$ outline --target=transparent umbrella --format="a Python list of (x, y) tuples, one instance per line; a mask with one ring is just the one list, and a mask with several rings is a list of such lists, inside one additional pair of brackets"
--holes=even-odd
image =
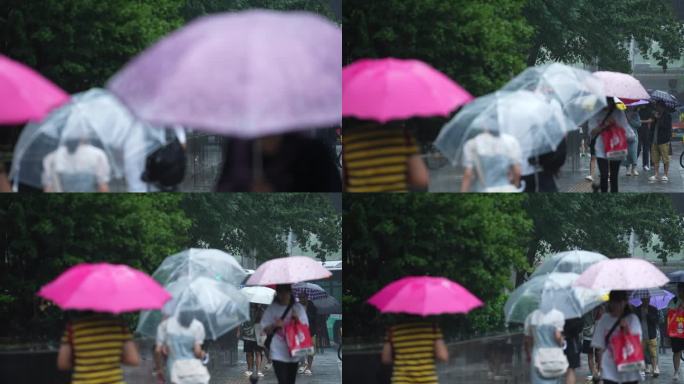
[(564, 114), (560, 104), (554, 100), (548, 100), (539, 94), (529, 91), (521, 90), (512, 92), (508, 91), (501, 91), (483, 96), (468, 104), (449, 121), (441, 130), (435, 142), (435, 146), (455, 165), (461, 164), (463, 160), (463, 146), (468, 140), (485, 131), (509, 134), (518, 140), (524, 159), (554, 151), (569, 130), (576, 128)]
[[(165, 131), (148, 125), (138, 120), (109, 92), (101, 89), (94, 89), (74, 95), (71, 101), (54, 110), (40, 123), (26, 125), (17, 142), (10, 176), (14, 180), (15, 189), (19, 183), (36, 188), (43, 188), (44, 160), (47, 155), (76, 145), (90, 145), (90, 153), (100, 150), (105, 153), (110, 179), (121, 179), (125, 177), (129, 191), (140, 192), (146, 191), (146, 185), (141, 179), (147, 155), (165, 143)], [(77, 156), (76, 152), (69, 150), (67, 159), (74, 159), (73, 164), (67, 171), (59, 173), (62, 178), (61, 183), (65, 192), (87, 192), (91, 190), (81, 190), (83, 177), (71, 184), (74, 174), (91, 174), (88, 162), (84, 160), (88, 155)]]
[(225, 252), (215, 249), (203, 249), (191, 248), (167, 257), (153, 274), (154, 278), (165, 286), (182, 278), (194, 279), (200, 277), (206, 277), (237, 286), (244, 280), (247, 275), (242, 267), (233, 256)]
[(574, 273), (581, 274), (590, 266), (600, 261), (607, 260), (607, 257), (599, 253), (592, 252), (581, 250), (573, 250), (557, 253), (551, 256), (538, 267), (531, 276), (533, 277), (554, 272)]
[(140, 317), (136, 331), (144, 336), (155, 337), (158, 325), (162, 320), (162, 315), (169, 317), (178, 316), (184, 312), (192, 314), (194, 318), (203, 323), (207, 336), (212, 339), (216, 339), (249, 319), (249, 300), (233, 285), (203, 277), (192, 280), (183, 278), (164, 287), (174, 297), (163, 307), (162, 311), (142, 311)]
[(500, 90), (505, 91), (529, 90), (543, 96), (549, 100), (555, 100), (560, 104), (564, 113), (573, 124), (572, 128), (580, 125), (607, 106), (606, 97), (601, 80), (589, 72), (558, 63), (553, 63), (528, 68), (514, 78)]
[(523, 323), (528, 315), (536, 309), (546, 310), (555, 309), (561, 311), (566, 319), (580, 317), (602, 303), (602, 296), (608, 292), (572, 286), (573, 282), (580, 276), (574, 273), (552, 273), (534, 277), (517, 288), (511, 293), (504, 307), (506, 321), (510, 323)]

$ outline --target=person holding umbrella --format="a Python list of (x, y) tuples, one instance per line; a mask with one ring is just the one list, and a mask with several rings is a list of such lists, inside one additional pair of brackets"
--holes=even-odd
[[(313, 344), (316, 348), (317, 342), (316, 338), (317, 336), (317, 321), (318, 313), (317, 309), (313, 303), (309, 300), (306, 292), (300, 292), (299, 297), (299, 302), (305, 307), (309, 323), (310, 333), (312, 338)], [(307, 356), (305, 364), (298, 369), (298, 373), (303, 374), (310, 376), (312, 375), (312, 366), (315, 354), (315, 350), (314, 353)]]
[[(672, 135), (672, 118), (663, 101), (658, 100), (655, 104), (655, 122), (652, 126), (651, 133), (651, 140), (652, 144), (651, 151), (654, 169), (654, 174), (648, 180), (653, 182), (658, 181), (668, 182), (669, 163), (670, 161), (669, 145)], [(663, 175), (659, 177), (659, 164), (662, 158), (663, 166)]]
[(618, 193), (618, 177), (621, 160), (625, 158), (627, 153), (626, 147), (623, 154), (618, 153), (614, 154), (606, 152), (606, 147), (604, 141), (604, 133), (608, 132), (612, 129), (622, 130), (628, 142), (635, 137), (623, 111), (625, 107), (623, 103), (615, 100), (615, 98), (608, 97), (608, 106), (601, 112), (592, 118), (589, 123), (589, 127), (592, 138), (592, 145), (596, 154), (600, 177), (600, 192), (608, 192), (608, 182), (610, 178), (610, 192), (614, 193)]
[(538, 309), (529, 314), (525, 321), (524, 329), (525, 339), (525, 349), (527, 360), (530, 364), (532, 384), (560, 384), (563, 377), (563, 375), (551, 378), (544, 377), (533, 362), (537, 359), (541, 349), (550, 350), (558, 350), (565, 345), (565, 342), (562, 333), (565, 321), (563, 313), (560, 311), (552, 308), (545, 311)]
[(247, 321), (242, 323), (238, 330), (238, 338), (243, 340), (243, 349), (245, 353), (247, 362), (247, 371), (245, 372), (245, 376), (252, 376), (255, 372), (258, 377), (264, 376), (260, 369), (262, 362), (262, 348), (257, 344), (256, 325), (261, 321), (261, 315), (258, 308), (258, 304), (250, 303), (250, 319)]
[(206, 367), (202, 364), (202, 360), (206, 360), (208, 355), (202, 348), (205, 337), (205, 330), (203, 324), (195, 318), (193, 311), (181, 310), (178, 315), (170, 318), (165, 322), (165, 326), (162, 351), (164, 355), (167, 356), (167, 366), (170, 373), (170, 379), (172, 384), (208, 384), (210, 379), (209, 373)]
[(650, 305), (651, 298), (648, 290), (637, 293), (641, 296), (641, 305), (637, 306), (635, 312), (641, 322), (643, 349), (648, 352), (650, 359), (649, 370), (653, 377), (658, 377), (660, 373), (658, 364), (657, 341), (657, 336), (658, 320), (659, 316), (658, 311), (654, 306)]
[(299, 357), (291, 357), (284, 333), (284, 327), (294, 320), (298, 321), (305, 325), (309, 324), (305, 308), (300, 304), (295, 302), (295, 298), (292, 294), (292, 286), (289, 284), (278, 284), (276, 287), (276, 295), (272, 303), (267, 308), (262, 316), (260, 325), (265, 333), (269, 335), (273, 335), (269, 351), (270, 356), (273, 363), (274, 370), (279, 384), (294, 384), (296, 381)]
[[(673, 354), (674, 375), (674, 379), (679, 380), (681, 379), (680, 367), (682, 355), (682, 351), (684, 351), (684, 339), (681, 338), (671, 337), (671, 346)], [(684, 310), (684, 282), (677, 282), (677, 294), (676, 298), (671, 301), (668, 306), (668, 309), (679, 310)]]

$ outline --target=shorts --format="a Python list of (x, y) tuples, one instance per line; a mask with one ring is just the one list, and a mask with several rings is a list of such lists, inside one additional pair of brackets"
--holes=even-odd
[(566, 338), (567, 346), (564, 352), (565, 352), (569, 364), (569, 368), (576, 368), (580, 367), (581, 343), (581, 339), (576, 337), (576, 338)]
[(662, 158), (663, 164), (669, 164), (670, 159), (669, 150), (669, 143), (665, 144), (661, 144), (657, 145), (653, 144), (651, 150), (651, 155), (654, 165), (657, 166)]
[(684, 339), (678, 338), (670, 338), (672, 351), (675, 353), (682, 351), (684, 351)]
[(262, 352), (265, 350), (263, 348), (258, 345), (256, 341), (252, 340), (243, 340), (244, 345), (244, 349), (243, 347), (245, 353), (257, 353)]
[(591, 340), (583, 340), (582, 349), (582, 353), (587, 354), (588, 354), (594, 351), (596, 349), (592, 347), (591, 346)]

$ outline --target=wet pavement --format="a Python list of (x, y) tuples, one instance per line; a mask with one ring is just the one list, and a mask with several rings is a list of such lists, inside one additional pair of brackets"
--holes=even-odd
[[(298, 375), (297, 383), (306, 384), (329, 384), (342, 383), (342, 362), (337, 358), (337, 347), (328, 347), (316, 355), (313, 364), (313, 376)], [(210, 384), (245, 384), (250, 382), (244, 374), (246, 367), (246, 360), (245, 355), (242, 351), (242, 343), (239, 343), (237, 364), (217, 364), (211, 361), (208, 367), (211, 375)], [(140, 367), (126, 368), (125, 373), (126, 384), (149, 384), (156, 383), (152, 376), (154, 365), (151, 353), (144, 353), (147, 349), (141, 348), (142, 360)], [(259, 380), (259, 384), (277, 384), (273, 370), (264, 371), (265, 376)], [(213, 356), (211, 351), (209, 356)]]
[[(673, 154), (670, 158), (670, 164), (669, 181), (665, 182), (660, 181), (652, 182), (648, 180), (649, 176), (653, 175), (653, 171), (647, 172), (641, 168), (641, 158), (639, 158), (638, 176), (627, 176), (625, 167), (621, 166), (620, 170), (618, 188), (619, 192), (663, 193), (684, 192), (684, 170), (678, 162), (684, 146), (681, 142), (672, 142)], [(430, 177), (429, 192), (459, 192), (463, 173), (462, 168), (452, 166), (433, 159), (426, 159), (429, 165)], [(589, 156), (580, 158), (578, 166), (573, 167), (569, 164), (563, 167), (556, 182), (560, 192), (592, 192), (591, 182), (584, 180), (589, 173)]]

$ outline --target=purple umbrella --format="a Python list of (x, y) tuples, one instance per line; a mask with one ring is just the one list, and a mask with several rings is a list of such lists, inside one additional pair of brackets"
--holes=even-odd
[(632, 293), (629, 303), (635, 306), (641, 306), (641, 297), (650, 297), (650, 305), (655, 307), (659, 310), (666, 308), (671, 299), (675, 297), (675, 295), (665, 290), (656, 288), (656, 289), (641, 290), (637, 290)]
[(342, 31), (337, 25), (319, 16), (304, 12), (284, 12), (252, 10), (243, 12), (218, 14), (201, 18), (171, 34), (144, 52), (128, 64), (111, 79), (107, 86), (139, 117), (162, 126), (177, 124), (224, 135), (251, 138), (292, 131), (336, 125), (341, 121)]

